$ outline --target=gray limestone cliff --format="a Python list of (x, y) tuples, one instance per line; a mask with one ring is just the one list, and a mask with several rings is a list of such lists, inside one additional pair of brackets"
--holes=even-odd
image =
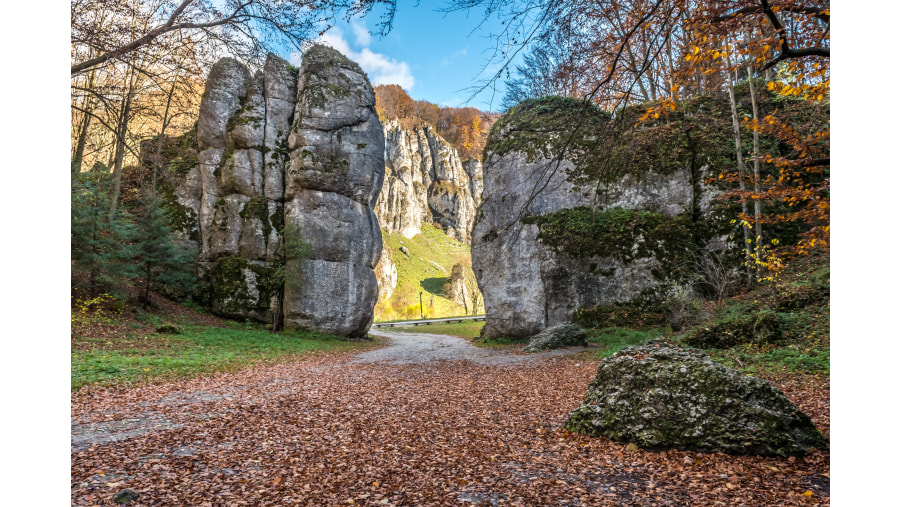
[(401, 127), (396, 120), (384, 124), (385, 146), (385, 176), (384, 187), (375, 205), (375, 210), (380, 226), (388, 232), (397, 233), (409, 238), (421, 232), (421, 223), (438, 223), (448, 235), (460, 241), (469, 242), (475, 211), (481, 197), (481, 163), (476, 160), (461, 161), (456, 150), (429, 126), (418, 126), (411, 130)]
[(296, 283), (285, 283), (284, 312), (286, 325), (354, 336), (364, 335), (372, 323), (374, 305), (379, 294), (374, 270), (382, 251), (382, 238), (373, 208), (382, 187), (384, 138), (381, 125), (375, 112), (375, 94), (366, 76), (359, 66), (334, 50), (323, 46), (314, 46), (305, 53), (300, 72), (294, 121), (289, 137), (290, 165), (285, 178), (285, 235), (298, 234), (308, 249), (303, 259), (287, 259), (287, 272), (295, 267), (300, 275)]
[[(528, 337), (550, 326), (571, 321), (578, 310), (661, 297), (668, 286), (681, 280), (678, 267), (689, 259), (690, 252), (722, 240), (724, 236), (708, 233), (703, 238), (695, 237), (695, 225), (713, 212), (716, 191), (703, 183), (709, 168), (698, 164), (660, 169), (644, 167), (612, 174), (604, 181), (579, 182), (575, 163), (571, 160), (591, 151), (596, 137), (590, 129), (579, 136), (577, 143), (569, 148), (570, 157), (554, 160), (573, 111), (581, 102), (557, 97), (527, 102), (510, 111), (493, 126), (485, 151), (482, 201), (477, 214), (472, 235), (472, 263), (484, 300), (486, 316), (484, 336)], [(594, 107), (591, 128), (598, 128), (610, 120)], [(578, 159), (582, 166), (591, 160)]]
[(375, 269), (375, 273), (378, 281), (379, 293), (379, 300), (385, 300), (390, 298), (397, 286), (398, 280), (398, 273), (392, 250), (387, 245), (383, 245), (381, 257)]
[(314, 46), (305, 53), (300, 71), (271, 54), (262, 70), (252, 75), (245, 66), (230, 57), (221, 60), (212, 67), (201, 103), (196, 135), (198, 151), (195, 167), (186, 170), (171, 195), (182, 211), (181, 239), (196, 246), (205, 295), (214, 314), (279, 323), (282, 317), (285, 327), (307, 329), (353, 337), (365, 335), (373, 319), (373, 310), (378, 291), (374, 269), (382, 252), (381, 234), (372, 208), (383, 181), (383, 131), (374, 109), (375, 97), (370, 83), (360, 67), (329, 47)]

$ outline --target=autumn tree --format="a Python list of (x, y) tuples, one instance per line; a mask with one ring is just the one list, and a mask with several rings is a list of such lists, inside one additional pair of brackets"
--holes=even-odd
[(403, 128), (411, 129), (423, 124), (427, 124), (433, 127), (435, 131), (456, 149), (462, 159), (480, 159), (490, 127), (499, 115), (482, 112), (472, 107), (457, 108), (453, 107), (441, 107), (429, 102), (413, 100), (399, 85), (380, 85), (375, 87), (376, 99), (376, 109), (382, 121), (397, 120)]
[[(475, 91), (491, 86), (504, 76), (516, 56), (526, 52), (525, 65), (511, 81), (514, 95), (526, 83), (539, 93), (560, 93), (590, 102), (620, 118), (617, 112), (634, 105), (646, 108), (642, 121), (665, 118), (684, 100), (697, 95), (728, 95), (737, 87), (747, 88), (748, 108), (743, 108), (733, 98), (732, 119), (737, 126), (733, 141), (736, 164), (721, 174), (723, 181), (734, 186), (725, 196), (743, 205), (734, 220), (746, 235), (747, 263), (759, 279), (780, 268), (780, 256), (806, 252), (815, 247), (827, 248), (829, 225), (829, 131), (827, 114), (830, 80), (830, 14), (828, 1), (764, 0), (725, 0), (713, 2), (686, 0), (595, 0), (591, 1), (507, 0), (458, 0), (452, 3), (456, 9), (480, 8), (486, 17), (497, 16), (504, 20), (504, 28), (494, 40), (497, 50), (493, 64), (497, 71), (487, 76)], [(799, 239), (788, 246), (765, 232), (796, 223), (803, 224)], [(574, 139), (585, 122), (574, 118), (568, 136)], [(762, 150), (763, 136), (777, 140), (778, 149)], [(804, 107), (789, 106), (790, 100), (807, 102)], [(763, 92), (774, 93), (776, 98), (770, 101)], [(813, 115), (798, 112), (819, 111)]]
[[(377, 6), (386, 7), (377, 29), (385, 34), (390, 30), (396, 5), (396, 0), (338, 0), (326, 1), (304, 0), (225, 0), (216, 3), (199, 0), (134, 0), (127, 2), (116, 0), (72, 0), (72, 45), (94, 49), (87, 54), (75, 52), (71, 68), (72, 75), (118, 60), (126, 59), (129, 54), (152, 45), (169, 46), (197, 37), (214, 40), (231, 52), (247, 60), (260, 62), (272, 48), (289, 47), (299, 50), (323, 24), (333, 23), (339, 13), (344, 13), (345, 19), (368, 13)], [(135, 18), (145, 18), (148, 22), (135, 25)]]

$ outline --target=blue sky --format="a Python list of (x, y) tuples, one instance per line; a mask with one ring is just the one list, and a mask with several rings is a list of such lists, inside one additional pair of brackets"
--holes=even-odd
[[(417, 7), (413, 1), (399, 1), (392, 30), (387, 36), (370, 35), (368, 31), (377, 25), (379, 12), (374, 12), (367, 18), (356, 18), (348, 23), (341, 23), (331, 29), (323, 36), (321, 41), (341, 51), (361, 65), (374, 85), (383, 84), (400, 84), (415, 99), (428, 101), (444, 106), (470, 106), (485, 110), (497, 111), (505, 89), (502, 80), (498, 81), (496, 94), (488, 89), (471, 98), (473, 85), (497, 71), (497, 62), (491, 63), (486, 72), (482, 71), (493, 53), (493, 38), (503, 27), (497, 19), (491, 19), (479, 26), (483, 19), (482, 11), (442, 13), (434, 11), (444, 6), (444, 2), (421, 2)], [(299, 55), (295, 54), (290, 57), (294, 64), (299, 63)]]

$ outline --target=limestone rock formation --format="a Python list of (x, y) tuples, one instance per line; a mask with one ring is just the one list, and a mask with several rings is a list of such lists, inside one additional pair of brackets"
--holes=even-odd
[[(557, 146), (566, 137), (560, 134), (572, 122), (566, 108), (583, 107), (578, 100), (556, 98), (527, 102), (503, 116), (492, 129), (485, 151), (482, 199), (472, 233), (472, 263), (484, 300), (486, 315), (485, 336), (529, 337), (549, 326), (571, 321), (577, 309), (635, 300), (661, 289), (674, 279), (675, 266), (684, 259), (692, 236), (687, 231), (695, 219), (706, 216), (713, 207), (715, 192), (702, 183), (707, 167), (670, 168), (663, 172), (650, 167), (615, 175), (606, 181), (580, 185), (574, 180), (576, 164), (567, 159), (554, 160)], [(586, 151), (595, 139), (588, 131), (574, 148)], [(597, 233), (606, 231), (608, 238), (590, 243), (584, 236)], [(590, 113), (598, 124), (609, 121), (596, 107)], [(574, 227), (586, 228), (584, 235)], [(530, 121), (527, 129), (517, 128)], [(534, 131), (545, 127), (546, 133)]]
[(603, 436), (622, 443), (632, 443), (649, 450), (671, 449), (787, 457), (801, 455), (813, 448), (826, 448), (828, 443), (809, 418), (795, 406), (778, 390), (764, 380), (748, 376), (714, 362), (700, 350), (679, 348), (666, 343), (653, 343), (638, 347), (629, 347), (604, 360), (589, 387), (584, 401), (569, 417), (565, 426), (567, 430), (594, 436)]
[(482, 161), (475, 159), (470, 159), (463, 162), (463, 168), (467, 175), (469, 180), (469, 189), (472, 196), (475, 209), (481, 204), (483, 189), (483, 166)]
[[(385, 145), (385, 176), (384, 187), (375, 207), (380, 226), (389, 232), (395, 232), (409, 238), (421, 232), (421, 223), (439, 223), (449, 236), (468, 243), (477, 203), (480, 198), (480, 180), (473, 182), (470, 173), (480, 176), (480, 163), (474, 160), (461, 162), (457, 152), (429, 126), (420, 126), (410, 130), (404, 128), (395, 120), (384, 125)], [(478, 189), (478, 197), (474, 193), (474, 189)]]
[(374, 108), (374, 91), (360, 67), (329, 47), (314, 46), (305, 53), (300, 73), (286, 62), (270, 54), (262, 70), (253, 76), (241, 63), (226, 57), (212, 67), (201, 104), (197, 132), (197, 167), (189, 169), (172, 193), (188, 218), (180, 233), (184, 241), (196, 241), (201, 275), (213, 313), (228, 317), (278, 322), (281, 315), (286, 326), (349, 336), (363, 336), (371, 325), (378, 289), (374, 269), (382, 250), (380, 229), (372, 209), (382, 186), (384, 136)]
[(393, 258), (393, 251), (385, 244), (382, 251), (380, 259), (375, 269), (375, 272), (378, 283), (379, 291), (379, 300), (385, 300), (390, 298), (396, 288), (398, 281), (398, 277), (397, 268)]
[[(292, 115), (284, 106), (287, 98), (296, 94), (296, 75), (283, 60), (270, 54), (262, 71), (253, 75), (236, 60), (225, 58), (213, 65), (201, 104), (197, 130), (199, 171), (201, 186), (199, 194), (193, 192), (198, 219), (200, 267), (209, 291), (209, 301), (214, 312), (223, 316), (267, 321), (271, 319), (273, 300), (278, 292), (273, 276), (278, 262), (283, 220), (283, 174), (286, 153), (283, 149)], [(191, 174), (188, 174), (187, 185), (180, 185), (181, 194), (190, 188)]]
[(307, 245), (308, 253), (301, 259), (287, 259), (286, 271), (299, 271), (299, 279), (285, 284), (284, 313), (286, 325), (352, 336), (363, 336), (371, 325), (378, 289), (374, 270), (382, 250), (381, 234), (372, 208), (382, 186), (384, 137), (375, 109), (374, 92), (364, 72), (354, 63), (335, 50), (324, 46), (314, 46), (305, 53), (300, 71), (294, 121), (289, 137), (290, 164), (285, 180), (285, 226), (286, 242), (295, 233)]
[(572, 346), (587, 346), (587, 334), (585, 330), (576, 324), (572, 323), (565, 323), (549, 327), (532, 337), (528, 344), (523, 348), (523, 352), (537, 352)]

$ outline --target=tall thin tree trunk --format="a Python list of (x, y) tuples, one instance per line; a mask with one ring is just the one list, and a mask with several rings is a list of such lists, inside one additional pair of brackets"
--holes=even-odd
[[(754, 203), (755, 244), (756, 254), (758, 262), (762, 260), (762, 250), (761, 246), (762, 238), (762, 229), (760, 220), (762, 209), (761, 201), (759, 195), (761, 191), (760, 186), (759, 159), (759, 137), (758, 130), (754, 127), (753, 134), (753, 167)], [(758, 120), (758, 110), (756, 98), (756, 93), (751, 69), (748, 66), (747, 70), (752, 108), (752, 117), (755, 125)], [(761, 279), (761, 271), (763, 267), (761, 264), (757, 264), (757, 276)]]
[[(73, 177), (81, 171), (84, 151), (86, 146), (87, 135), (91, 120), (91, 115), (86, 112), (80, 128), (80, 130), (75, 152), (71, 164), (71, 170)], [(86, 111), (91, 110), (86, 107)]]
[(146, 265), (145, 287), (143, 300), (145, 307), (149, 306), (150, 300), (149, 296), (151, 280), (151, 266), (149, 262)]
[[(731, 61), (730, 54), (726, 55), (727, 64), (726, 73), (728, 77), (728, 88), (733, 124), (733, 128), (736, 151), (738, 173), (739, 187), (743, 194), (746, 190), (743, 179), (745, 170), (741, 142), (740, 127), (736, 105), (736, 100), (734, 90), (734, 79), (731, 74)], [(749, 228), (742, 224), (742, 229), (744, 240), (744, 248), (746, 267), (746, 273), (749, 281), (752, 281), (752, 258), (750, 250), (751, 241)], [(741, 209), (743, 216), (747, 215), (748, 209), (745, 197), (741, 196)]]
[(174, 93), (177, 80), (177, 74), (175, 80), (173, 80), (171, 88), (168, 94), (161, 130), (157, 141), (156, 152), (153, 166), (152, 183), (152, 189), (155, 193), (157, 186), (157, 174), (161, 164), (161, 149), (163, 141), (163, 138), (169, 122), (169, 112), (172, 98)]
[(131, 83), (124, 98), (124, 105), (118, 128), (116, 143), (115, 158), (113, 172), (113, 186), (110, 199), (110, 208), (109, 219), (111, 223), (117, 210), (117, 203), (121, 189), (121, 179), (122, 167), (126, 148), (125, 143), (125, 139), (127, 132), (133, 93), (133, 89)]
[[(87, 94), (82, 105), (84, 117), (81, 124), (75, 151), (72, 158), (71, 169), (73, 176), (81, 171), (87, 136), (92, 118), (91, 114), (93, 107), (93, 102), (90, 95)], [(88, 76), (85, 88), (89, 89), (93, 89), (95, 78), (95, 72), (93, 69)]]

